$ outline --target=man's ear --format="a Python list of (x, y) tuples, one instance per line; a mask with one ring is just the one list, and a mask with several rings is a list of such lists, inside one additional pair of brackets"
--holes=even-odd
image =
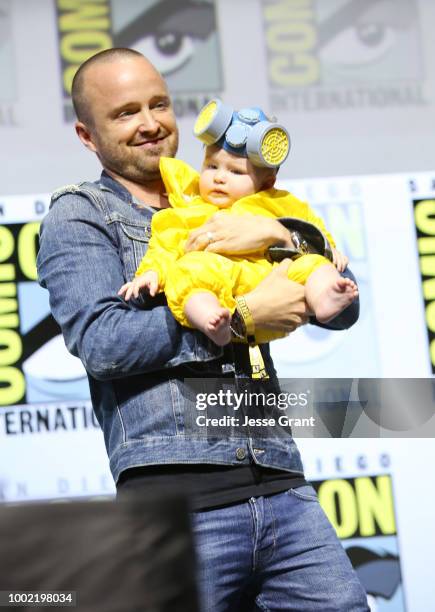
[(93, 142), (91, 133), (87, 126), (83, 122), (77, 121), (75, 125), (75, 129), (78, 136), (82, 143), (89, 149), (93, 152), (96, 152), (97, 150)]

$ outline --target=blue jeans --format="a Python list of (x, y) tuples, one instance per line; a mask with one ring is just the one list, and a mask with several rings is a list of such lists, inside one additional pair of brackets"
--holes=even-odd
[(192, 521), (198, 564), (198, 585), (203, 612), (253, 611), (257, 610), (274, 611), (369, 612), (365, 593), (335, 532), (324, 513), (311, 486), (304, 486), (281, 493), (265, 497), (251, 498), (246, 502), (216, 509), (192, 513)]

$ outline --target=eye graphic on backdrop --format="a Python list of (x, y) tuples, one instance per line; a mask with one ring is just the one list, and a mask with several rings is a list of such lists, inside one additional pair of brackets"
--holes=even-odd
[(376, 60), (381, 57), (390, 50), (397, 40), (397, 35), (394, 29), (383, 24), (377, 23), (371, 24), (361, 24), (354, 27), (347, 28), (341, 32), (323, 48), (321, 53), (322, 59), (328, 62), (340, 64), (358, 64), (363, 65)]
[(6, 13), (3, 12), (0, 6), (0, 48), (4, 42), (7, 38), (8, 26), (8, 22), (6, 18), (7, 17)]
[(130, 47), (144, 54), (164, 76), (178, 70), (187, 63), (193, 56), (199, 43), (204, 42), (216, 29), (214, 10), (214, 5), (207, 2), (201, 2), (190, 0), (180, 0), (176, 2), (169, 0), (162, 0), (144, 11), (125, 27), (114, 34), (114, 46)]
[(400, 42), (400, 38), (403, 32), (412, 28), (416, 19), (415, 8), (413, 0), (370, 0), (364, 3), (359, 3), (354, 0), (350, 0), (319, 23), (318, 49), (323, 61), (340, 66), (364, 66), (381, 59)]
[(192, 37), (184, 36), (177, 33), (165, 33), (160, 36), (151, 36), (145, 37), (134, 45), (135, 50), (140, 52), (156, 66), (163, 75), (165, 75), (175, 71), (188, 62), (194, 53), (195, 47)]
[(83, 366), (79, 359), (73, 356), (67, 351), (62, 336), (58, 335), (51, 339), (32, 354), (23, 364), (23, 371), (26, 377), (27, 389), (27, 401), (52, 401), (70, 399), (85, 400), (89, 398), (89, 391), (86, 374)]
[(384, 549), (378, 550), (370, 548), (366, 546), (354, 546), (346, 547), (346, 552), (358, 576), (368, 595), (368, 601), (370, 605), (370, 612), (375, 612), (385, 607), (378, 608), (378, 598), (382, 598), (385, 602), (391, 601), (397, 592), (401, 587), (402, 582), (399, 555)]

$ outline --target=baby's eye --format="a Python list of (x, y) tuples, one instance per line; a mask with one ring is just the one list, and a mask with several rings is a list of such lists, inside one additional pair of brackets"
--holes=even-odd
[(215, 170), (217, 169), (217, 165), (212, 163), (208, 163), (207, 165), (206, 163), (206, 169)]
[(231, 172), (236, 175), (242, 175), (245, 173), (242, 171), (237, 169), (233, 169)]

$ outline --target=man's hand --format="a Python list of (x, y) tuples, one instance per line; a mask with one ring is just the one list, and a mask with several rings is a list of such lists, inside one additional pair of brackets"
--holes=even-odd
[(225, 255), (236, 254), (247, 254), (266, 250), (271, 245), (286, 247), (292, 245), (290, 234), (286, 228), (277, 220), (261, 216), (247, 215), (231, 215), (224, 212), (217, 212), (201, 227), (191, 232), (185, 246), (186, 252), (203, 250)]
[(344, 255), (334, 248), (332, 248), (333, 259), (333, 263), (339, 272), (343, 272), (346, 268), (349, 262), (348, 257)]
[(255, 328), (266, 328), (289, 333), (308, 321), (309, 312), (305, 300), (305, 291), (303, 286), (288, 279), (287, 272), (291, 263), (290, 259), (285, 259), (252, 291), (244, 296), (248, 307), (254, 320)]
[(134, 278), (133, 281), (128, 282), (123, 285), (118, 292), (118, 295), (123, 296), (127, 302), (131, 297), (138, 298), (140, 292), (146, 290), (147, 290), (150, 296), (154, 297), (157, 292), (159, 283), (158, 280), (158, 273), (154, 271), (148, 271), (143, 274)]

